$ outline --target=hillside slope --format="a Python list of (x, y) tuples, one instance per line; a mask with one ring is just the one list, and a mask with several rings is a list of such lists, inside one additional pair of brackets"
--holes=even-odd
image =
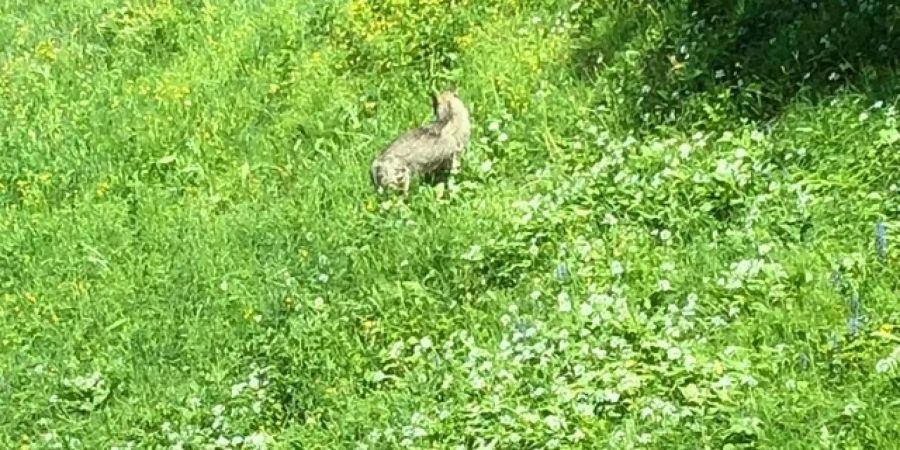
[[(0, 445), (4, 448), (664, 448), (896, 448), (900, 367), (900, 125), (900, 8), (890, 1), (840, 2), (725, 1), (415, 0), (370, 1), (74, 0), (57, 5), (35, 2), (0, 2), (0, 125)], [(368, 179), (369, 161), (399, 132), (429, 119), (429, 94), (454, 83), (473, 114), (473, 134), (462, 172), (448, 188), (417, 182), (406, 206), (375, 196)]]

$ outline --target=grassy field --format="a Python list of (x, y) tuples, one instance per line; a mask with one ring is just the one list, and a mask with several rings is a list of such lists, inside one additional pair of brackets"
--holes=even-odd
[[(0, 441), (10, 449), (252, 448), (353, 449), (547, 449), (560, 448), (731, 449), (900, 449), (900, 6), (889, 0), (802, 2), (775, 1), (373, 0), (248, 1), (210, 0), (67, 0), (59, 2), (0, 0)], [(430, 119), (430, 93), (455, 83), (473, 115), (473, 135), (461, 172), (449, 185), (418, 183), (404, 206), (375, 195), (368, 179), (369, 162), (397, 133)]]

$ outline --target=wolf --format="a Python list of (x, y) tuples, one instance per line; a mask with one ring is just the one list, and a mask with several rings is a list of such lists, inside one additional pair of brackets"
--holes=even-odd
[(457, 87), (451, 87), (441, 92), (432, 95), (433, 121), (424, 126), (410, 130), (396, 138), (382, 151), (378, 154), (372, 163), (370, 173), (372, 182), (378, 191), (389, 190), (398, 191), (404, 196), (408, 195), (411, 178), (418, 175), (428, 175), (447, 172), (455, 176), (460, 171), (462, 160), (470, 138), (471, 130), (469, 111), (460, 98)]

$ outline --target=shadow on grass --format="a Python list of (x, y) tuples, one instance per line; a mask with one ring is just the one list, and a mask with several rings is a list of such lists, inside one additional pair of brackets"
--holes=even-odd
[(806, 2), (775, 0), (686, 0), (671, 2), (644, 0), (631, 3), (619, 2), (584, 8), (577, 18), (582, 37), (571, 59), (574, 69), (584, 79), (594, 83), (601, 78), (611, 100), (638, 98), (634, 105), (616, 104), (628, 126), (695, 124), (740, 119), (767, 121), (774, 119), (799, 96), (817, 103), (844, 89), (881, 99), (900, 93), (900, 82), (894, 74), (900, 64), (900, 5), (890, 1), (846, 2), (842, 1)]

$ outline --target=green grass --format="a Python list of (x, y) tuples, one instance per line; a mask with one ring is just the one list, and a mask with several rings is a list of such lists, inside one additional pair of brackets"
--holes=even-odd
[[(0, 1), (0, 223), (0, 448), (250, 448), (265, 440), (269, 448), (710, 448), (897, 448), (900, 379), (900, 196), (900, 32), (895, 2), (741, 2), (512, 0), (439, 2), (430, 0), (270, 2), (73, 0), (59, 4)], [(375, 195), (367, 177), (369, 162), (397, 133), (429, 119), (429, 93), (454, 82), (473, 113), (473, 136), (462, 171), (449, 188), (417, 182), (405, 206)], [(875, 229), (885, 227), (885, 255), (879, 255)]]

